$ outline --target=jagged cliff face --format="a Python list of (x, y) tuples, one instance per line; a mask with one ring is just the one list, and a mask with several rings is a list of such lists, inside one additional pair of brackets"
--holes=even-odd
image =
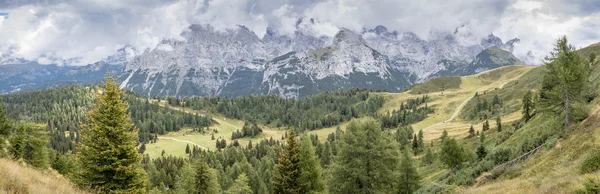
[[(96, 79), (101, 72), (114, 72), (122, 82), (121, 87), (126, 88), (145, 96), (210, 96), (214, 95), (235, 96), (254, 94), (275, 94), (284, 97), (301, 97), (324, 91), (358, 87), (372, 89), (383, 89), (395, 92), (400, 91), (412, 84), (443, 75), (465, 75), (509, 64), (514, 57), (510, 52), (517, 39), (504, 43), (492, 34), (477, 43), (465, 43), (464, 36), (451, 33), (434, 33), (428, 40), (424, 40), (411, 33), (390, 32), (383, 26), (361, 32), (342, 29), (333, 37), (316, 37), (300, 31), (288, 36), (279, 35), (268, 29), (266, 35), (261, 38), (245, 27), (223, 31), (218, 31), (207, 25), (192, 25), (181, 34), (182, 39), (171, 39), (162, 41), (156, 48), (145, 50), (142, 55), (132, 56), (132, 48), (125, 48), (103, 61), (84, 68), (70, 68), (61, 76), (78, 75), (83, 79), (87, 74)], [(103, 64), (112, 64), (111, 68), (103, 70), (97, 67)], [(481, 59), (498, 53), (500, 55), (493, 60)], [(485, 52), (490, 48), (495, 48), (505, 52)], [(508, 62), (499, 58), (511, 58)], [(478, 57), (483, 52), (488, 54)]]
[[(495, 47), (511, 50), (513, 41), (506, 44), (492, 34), (478, 44), (464, 45), (451, 33), (436, 33), (430, 41), (423, 40), (411, 33), (390, 32), (382, 26), (359, 33), (342, 28), (333, 38), (310, 36), (298, 31), (291, 37), (277, 35), (268, 30), (264, 38), (260, 38), (246, 28), (242, 27), (224, 32), (216, 31), (209, 26), (193, 25), (181, 35), (185, 40), (166, 40), (156, 48), (145, 52), (127, 64), (122, 78), (124, 87), (148, 96), (163, 95), (187, 96), (194, 95), (202, 96), (211, 95), (234, 96), (252, 94), (275, 94), (285, 97), (301, 97), (323, 91), (357, 87), (395, 91), (400, 91), (414, 82), (420, 82), (441, 75), (461, 75), (470, 73), (471, 63), (479, 53), (488, 48)], [(488, 68), (480, 67), (477, 71)]]

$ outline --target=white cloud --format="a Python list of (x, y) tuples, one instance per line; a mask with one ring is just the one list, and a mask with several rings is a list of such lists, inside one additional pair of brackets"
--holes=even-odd
[(521, 39), (521, 43), (515, 48), (515, 53), (518, 57), (527, 58), (532, 63), (539, 64), (541, 58), (550, 50), (555, 38), (566, 34), (575, 46), (582, 47), (598, 41), (600, 34), (597, 30), (600, 26), (600, 4), (595, 0), (568, 1), (564, 0), (476, 0), (450, 1), (441, 0), (427, 1), (399, 0), (166, 0), (59, 0), (51, 1), (25, 0), (18, 0), (7, 2), (0, 2), (0, 7), (5, 7), (10, 14), (8, 20), (0, 16), (0, 52), (29, 60), (34, 60), (53, 63), (75, 59), (75, 66), (94, 62), (114, 53), (118, 49), (128, 45), (134, 46), (139, 53), (148, 48), (155, 48), (164, 39), (175, 39), (182, 40), (180, 33), (193, 23), (208, 24), (221, 31), (237, 28), (241, 24), (260, 37), (264, 36), (267, 27), (272, 27), (276, 33), (283, 35), (291, 35), (298, 30), (318, 36), (334, 36), (341, 27), (357, 31), (381, 25), (400, 32), (412, 32), (424, 39), (429, 39), (433, 32), (442, 31), (453, 32), (459, 27), (458, 32), (464, 44), (472, 44), (491, 32), (505, 40), (517, 37)]

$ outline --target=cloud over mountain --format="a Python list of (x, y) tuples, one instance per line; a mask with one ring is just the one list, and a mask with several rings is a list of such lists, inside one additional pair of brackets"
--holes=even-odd
[(126, 45), (134, 46), (138, 52), (158, 46), (163, 39), (179, 39), (182, 31), (192, 24), (209, 24), (217, 30), (224, 30), (243, 25), (260, 37), (266, 35), (268, 26), (277, 34), (290, 35), (299, 30), (319, 36), (333, 36), (342, 28), (359, 31), (381, 25), (400, 32), (412, 32), (421, 38), (428, 39), (431, 34), (440, 31), (449, 32), (458, 31), (465, 34), (465, 41), (476, 40), (491, 33), (506, 40), (516, 37), (522, 41), (514, 50), (516, 56), (531, 64), (540, 64), (543, 57), (552, 46), (554, 39), (566, 34), (578, 48), (600, 40), (600, 32), (596, 31), (600, 25), (600, 4), (592, 0), (571, 1), (561, 0), (537, 1), (513, 0), (469, 0), (457, 2), (452, 1), (356, 0), (173, 0), (166, 1), (157, 0), (10, 0), (0, 2), (0, 11), (11, 14), (8, 18), (0, 17), (0, 57), (22, 58), (47, 63), (83, 65), (105, 58)]

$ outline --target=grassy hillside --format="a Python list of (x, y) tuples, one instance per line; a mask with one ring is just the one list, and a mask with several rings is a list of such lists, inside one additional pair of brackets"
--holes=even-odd
[(579, 50), (579, 51), (583, 56), (587, 58), (591, 53), (593, 53), (597, 55), (597, 57), (600, 57), (600, 43), (595, 43)]
[(0, 159), (0, 193), (13, 193), (22, 194), (29, 193), (44, 194), (67, 193), (73, 194), (82, 193), (86, 193), (76, 188), (74, 185), (57, 173), (51, 172), (44, 172), (21, 165), (16, 162), (4, 159)]
[(409, 88), (409, 93), (414, 94), (423, 94), (427, 93), (436, 92), (452, 89), (458, 89), (461, 83), (461, 78), (459, 77), (439, 77), (430, 80), (424, 83), (414, 85)]

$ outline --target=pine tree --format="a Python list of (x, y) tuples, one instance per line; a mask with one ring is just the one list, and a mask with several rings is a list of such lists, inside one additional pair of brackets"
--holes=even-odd
[(483, 130), (480, 134), (480, 143), (483, 144), (485, 140), (485, 133)]
[(423, 137), (424, 139), (423, 131), (421, 130), (419, 130), (418, 137), (418, 142), (419, 152), (425, 151), (424, 150), (424, 142)]
[(531, 90), (529, 90), (523, 97), (522, 104), (523, 102), (523, 108), (522, 113), (524, 121), (527, 122), (530, 120), (533, 114), (534, 105), (533, 98), (533, 94)]
[(44, 169), (48, 168), (50, 163), (48, 156), (47, 146), (49, 142), (49, 137), (46, 132), (46, 126), (39, 124), (28, 123), (24, 123), (18, 128), (23, 128), (27, 135), (26, 140), (24, 153), (23, 157), (24, 161), (33, 166), (39, 168)]
[(183, 166), (179, 171), (179, 177), (177, 180), (175, 184), (175, 193), (182, 194), (189, 194), (196, 193), (195, 188), (196, 190), (196, 180), (195, 182), (196, 172), (188, 161)]
[(350, 123), (340, 142), (340, 150), (330, 168), (331, 178), (328, 183), (330, 193), (390, 193), (395, 192), (393, 188), (398, 177), (393, 173), (398, 166), (398, 147), (395, 141), (381, 130), (380, 125), (374, 120), (370, 119), (366, 121), (356, 122)]
[(191, 152), (189, 145), (190, 144), (186, 144), (185, 153), (189, 155)]
[(501, 132), (502, 131), (502, 127), (501, 118), (499, 115), (496, 119), (497, 128), (498, 132)]
[(299, 184), (300, 170), (300, 162), (299, 147), (293, 130), (290, 130), (290, 133), (287, 135), (285, 148), (277, 160), (277, 171), (273, 178), (274, 178), (273, 184), (274, 188), (274, 192), (278, 194), (295, 194), (300, 193), (301, 188)]
[(440, 140), (442, 143), (447, 139), (448, 135), (447, 131), (445, 129), (442, 133), (441, 138), (440, 136)]
[(433, 153), (432, 153), (430, 148), (427, 148), (426, 153), (423, 159), (423, 160), (425, 164), (429, 164), (433, 163), (434, 159), (435, 159)]
[(88, 114), (87, 124), (82, 126), (82, 140), (78, 147), (79, 152), (77, 154), (78, 161), (81, 168), (79, 175), (79, 185), (103, 192), (128, 193), (141, 193), (145, 192), (146, 179), (144, 170), (140, 166), (141, 155), (137, 153), (136, 146), (138, 137), (137, 130), (133, 125), (127, 112), (128, 104), (121, 99), (123, 92), (118, 87), (117, 81), (108, 75), (104, 87), (104, 91), (98, 97), (93, 109)]
[(248, 186), (249, 181), (247, 175), (244, 173), (243, 173), (239, 175), (238, 176), (233, 185), (226, 191), (225, 190), (225, 194), (252, 194), (253, 192), (249, 185)]
[(469, 130), (469, 137), (473, 137), (475, 135), (475, 131), (473, 126), (472, 124)]
[(0, 158), (8, 156), (8, 146), (9, 148), (8, 142), (11, 132), (11, 128), (12, 128), (10, 120), (6, 117), (6, 112), (3, 107), (2, 100), (2, 98), (0, 98)]
[(482, 131), (486, 131), (489, 130), (490, 124), (489, 126), (489, 122), (487, 119), (483, 124), (483, 126)]
[(485, 140), (485, 132), (482, 131), (480, 135), (481, 135), (480, 138), (479, 146), (477, 147), (476, 154), (480, 160), (484, 158), (487, 154), (487, 153), (484, 142)]
[(402, 158), (398, 170), (399, 174), (397, 179), (398, 181), (397, 185), (398, 189), (397, 193), (404, 194), (410, 194), (417, 190), (421, 186), (419, 185), (420, 179), (417, 170), (413, 163), (411, 156), (409, 156), (408, 151), (403, 151)]
[(481, 144), (477, 147), (476, 154), (479, 160), (482, 160), (487, 154), (487, 152), (485, 146), (482, 144)]
[(419, 149), (418, 138), (416, 134), (415, 133), (412, 141), (412, 149), (414, 153), (414, 155), (418, 155), (419, 151)]
[(458, 169), (462, 163), (468, 160), (468, 156), (463, 149), (454, 138), (447, 138), (442, 144), (440, 159), (445, 164), (450, 168), (454, 169)]
[(321, 165), (316, 155), (314, 148), (313, 149), (311, 138), (305, 135), (301, 138), (300, 151), (300, 171), (299, 184), (301, 187), (300, 193), (321, 193), (325, 190), (325, 185), (323, 181)]
[(574, 46), (568, 44), (566, 36), (558, 39), (554, 49), (546, 59), (545, 64), (545, 73), (542, 82), (542, 88), (540, 91), (540, 101), (546, 110), (555, 112), (564, 115), (564, 124), (565, 128), (569, 128), (574, 115), (572, 114), (573, 105), (582, 101), (583, 97), (582, 92), (586, 89), (589, 72), (589, 69), (586, 64), (585, 60), (579, 53)]
[(195, 187), (194, 192), (196, 194), (208, 194), (219, 193), (219, 186), (217, 174), (214, 170), (210, 168), (202, 157), (197, 159), (196, 159), (193, 167), (195, 172), (195, 176), (194, 183)]
[(21, 126), (17, 127), (14, 133), (11, 137), (10, 141), (11, 147), (10, 152), (13, 158), (14, 159), (18, 160), (19, 159), (23, 159), (25, 154), (25, 149), (27, 142), (27, 134), (26, 130), (24, 126)]

